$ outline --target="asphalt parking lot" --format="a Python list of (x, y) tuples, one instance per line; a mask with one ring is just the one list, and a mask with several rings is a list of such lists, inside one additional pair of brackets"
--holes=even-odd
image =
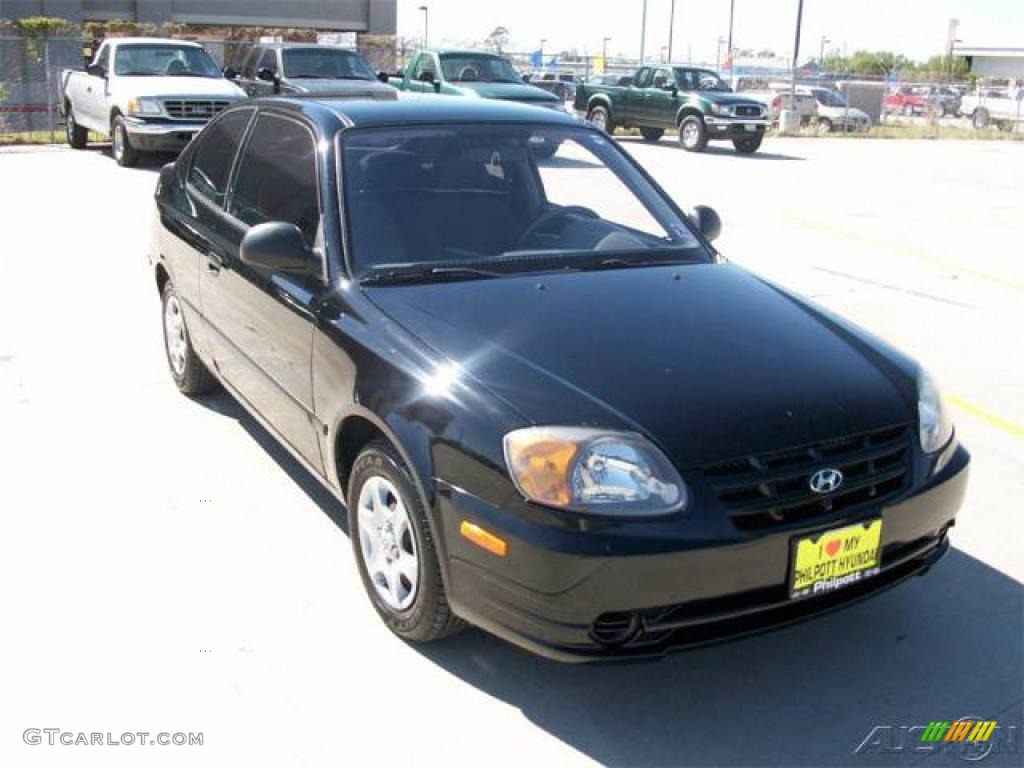
[[(6, 765), (494, 765), (953, 765), (963, 758), (951, 752), (854, 751), (877, 726), (908, 726), (967, 716), (1017, 726), (1016, 752), (990, 754), (984, 765), (1022, 765), (1024, 708), (1024, 374), (1020, 337), (1024, 324), (1024, 146), (1011, 142), (775, 139), (747, 158), (720, 144), (700, 156), (627, 138), (622, 142), (682, 205), (711, 204), (725, 222), (719, 245), (728, 257), (827, 306), (919, 358), (945, 386), (961, 438), (973, 453), (972, 479), (949, 554), (929, 575), (837, 614), (765, 635), (639, 664), (569, 667), (534, 658), (476, 630), (429, 649), (409, 647), (385, 630), (362, 592), (344, 527), (344, 510), (225, 394), (190, 401), (175, 391), (163, 358), (157, 290), (146, 265), (157, 163), (133, 170), (118, 169), (104, 149), (22, 148), (0, 151), (0, 506), (1, 764)], [(204, 746), (106, 748), (27, 746), (22, 731), (49, 727), (78, 732), (204, 732)]]

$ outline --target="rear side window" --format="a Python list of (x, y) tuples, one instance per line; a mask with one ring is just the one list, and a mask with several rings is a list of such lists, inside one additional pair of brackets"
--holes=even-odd
[(244, 223), (254, 225), (270, 221), (291, 222), (299, 227), (309, 245), (314, 243), (319, 222), (319, 207), (316, 183), (316, 154), (313, 136), (308, 129), (293, 120), (263, 113), (259, 117), (241, 157), (239, 170), (234, 183), (229, 212)]
[(252, 109), (246, 109), (229, 113), (211, 125), (202, 132), (198, 140), (198, 145), (188, 172), (188, 181), (202, 196), (215, 205), (223, 207), (225, 200), (231, 167), (246, 128), (252, 116)]

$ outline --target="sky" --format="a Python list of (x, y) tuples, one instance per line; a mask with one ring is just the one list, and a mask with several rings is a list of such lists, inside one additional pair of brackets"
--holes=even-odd
[[(398, 0), (398, 34), (419, 40), (423, 33), (423, 4), (429, 7), (429, 31), (431, 45), (464, 44), (481, 41), (498, 25), (509, 29), (512, 51), (535, 51), (545, 37), (544, 52), (577, 49), (582, 52), (599, 53), (603, 37), (611, 37), (607, 53), (635, 58), (640, 54), (642, 0)], [(1024, 47), (1024, 0), (804, 0), (801, 59), (818, 56), (823, 35), (830, 41), (824, 48), (852, 52), (858, 49), (891, 50), (919, 60), (944, 52), (950, 18), (960, 19), (957, 37), (969, 45)], [(735, 0), (734, 47), (758, 50), (769, 49), (786, 58), (792, 56), (797, 0)], [(676, 0), (673, 42), (673, 61), (715, 62), (717, 38), (727, 36), (730, 0)], [(648, 0), (646, 55), (656, 58), (667, 44), (671, 0)]]

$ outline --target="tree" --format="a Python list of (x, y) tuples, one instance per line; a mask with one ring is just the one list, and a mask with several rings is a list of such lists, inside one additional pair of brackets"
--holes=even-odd
[(507, 28), (503, 26), (498, 26), (489, 34), (485, 40), (485, 47), (501, 55), (508, 46), (509, 42), (509, 32)]
[(854, 53), (850, 59), (848, 67), (849, 71), (856, 74), (869, 75), (880, 75), (884, 76), (901, 70), (913, 68), (914, 63), (904, 55), (885, 51), (873, 51), (859, 50)]

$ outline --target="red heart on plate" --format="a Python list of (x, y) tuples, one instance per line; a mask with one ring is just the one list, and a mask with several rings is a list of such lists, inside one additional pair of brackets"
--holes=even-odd
[(829, 557), (833, 556), (839, 551), (840, 545), (840, 540), (833, 540), (826, 543), (825, 550)]

